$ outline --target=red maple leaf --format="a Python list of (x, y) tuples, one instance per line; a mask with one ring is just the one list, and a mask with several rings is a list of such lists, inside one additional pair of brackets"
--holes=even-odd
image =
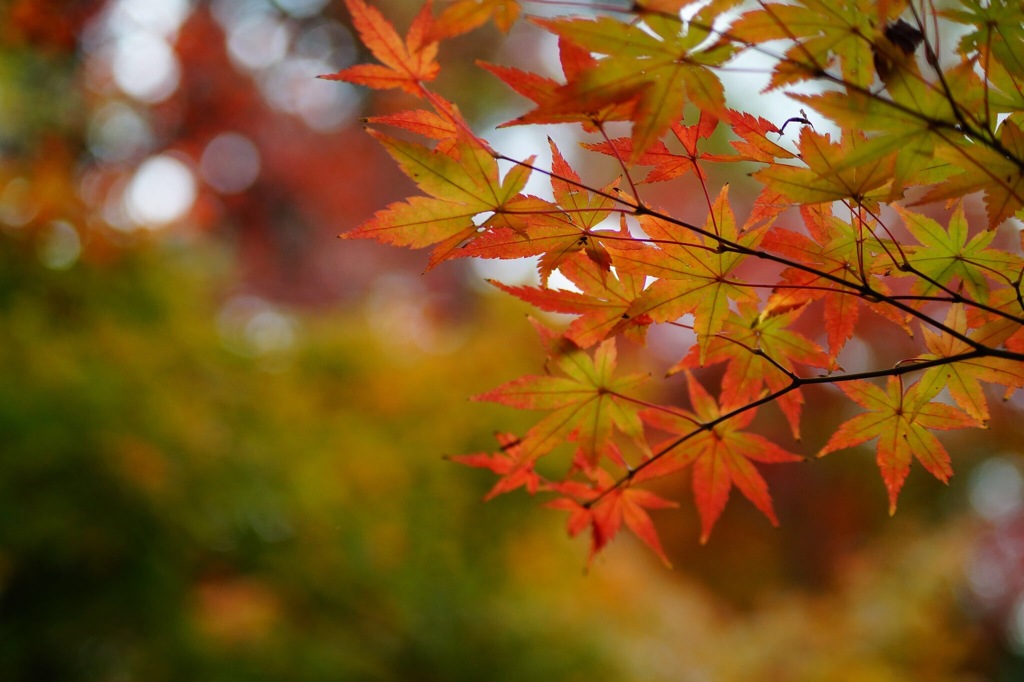
[(646, 510), (673, 508), (679, 504), (660, 497), (649, 490), (626, 486), (615, 486), (609, 474), (598, 469), (594, 485), (571, 481), (555, 484), (551, 487), (565, 496), (548, 503), (549, 507), (570, 512), (567, 528), (571, 537), (589, 528), (591, 532), (591, 545), (588, 563), (618, 534), (623, 523), (639, 538), (652, 549), (667, 566), (671, 566), (658, 537), (655, 527)]
[(702, 526), (701, 543), (706, 543), (715, 523), (724, 509), (733, 485), (765, 515), (774, 526), (778, 524), (766, 483), (751, 461), (774, 463), (803, 461), (803, 457), (789, 452), (761, 436), (743, 431), (753, 418), (756, 410), (748, 409), (728, 419), (720, 419), (739, 406), (727, 404), (720, 407), (699, 382), (687, 373), (689, 392), (693, 413), (675, 408), (647, 409), (640, 414), (646, 423), (656, 428), (680, 436), (654, 448), (656, 452), (665, 452), (659, 464), (640, 471), (634, 479), (639, 482), (693, 465), (692, 487)]

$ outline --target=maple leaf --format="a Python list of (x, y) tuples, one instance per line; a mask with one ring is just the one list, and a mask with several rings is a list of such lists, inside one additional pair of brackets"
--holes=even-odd
[(565, 336), (579, 346), (585, 348), (603, 340), (614, 332), (623, 331), (641, 343), (649, 318), (629, 318), (627, 312), (643, 290), (645, 277), (627, 272), (606, 273), (590, 259), (574, 256), (562, 261), (559, 271), (582, 291), (578, 292), (544, 287), (511, 286), (491, 281), (497, 287), (545, 311), (578, 315), (570, 324)]
[(581, 179), (564, 158), (553, 141), (549, 140), (552, 153), (551, 186), (557, 205), (535, 197), (521, 197), (509, 204), (503, 216), (508, 227), (497, 227), (478, 237), (456, 255), (463, 257), (500, 258), (507, 259), (541, 255), (538, 266), (542, 287), (546, 285), (551, 274), (566, 258), (581, 251), (605, 272), (611, 268), (611, 257), (602, 243), (603, 238), (632, 239), (623, 220), (619, 231), (595, 229), (609, 216), (616, 202), (612, 195), (618, 183), (614, 181), (597, 193), (584, 190)]
[(538, 267), (542, 285), (546, 284), (552, 272), (567, 258), (576, 253), (584, 251), (606, 270), (611, 263), (599, 241), (603, 234), (617, 234), (609, 230), (583, 230), (556, 204), (531, 196), (516, 198), (509, 202), (502, 217), (504, 224), (481, 234), (456, 252), (452, 257), (475, 257), (489, 259), (513, 259), (540, 255)]
[(369, 123), (381, 124), (402, 128), (421, 135), (437, 140), (453, 140), (458, 134), (458, 129), (451, 119), (445, 118), (433, 112), (422, 110), (414, 110), (369, 117), (365, 120)]
[[(646, 12), (677, 15), (682, 10), (698, 4), (704, 4), (704, 0), (639, 0), (633, 4), (641, 14)], [(698, 20), (707, 15), (714, 16), (725, 12), (741, 2), (743, 0), (711, 0), (708, 6), (699, 13), (693, 20), (695, 24), (707, 26), (709, 22)]]
[(365, 118), (367, 123), (387, 125), (403, 129), (439, 142), (435, 150), (446, 153), (451, 153), (458, 143), (458, 139), (469, 127), (462, 117), (455, 105), (436, 95), (431, 95), (430, 100), (436, 111), (418, 110), (403, 111)]
[[(770, 297), (766, 312), (776, 314), (823, 298), (825, 326), (831, 358), (836, 358), (847, 341), (852, 337), (864, 301), (854, 293), (866, 282), (874, 290), (887, 294), (888, 288), (878, 275), (887, 269), (888, 264), (879, 253), (861, 239), (852, 225), (835, 217), (830, 206), (817, 207), (801, 207), (801, 213), (810, 237), (777, 226), (764, 237), (763, 244), (765, 250), (782, 255), (795, 261), (814, 266), (811, 270), (793, 267), (785, 269), (780, 275), (780, 281)], [(906, 322), (894, 309), (868, 302), (869, 308), (904, 327)]]
[[(991, 55), (1006, 73), (1017, 79), (1024, 78), (1024, 59), (1021, 55), (1024, 47), (1024, 28), (1020, 20), (1021, 9), (1018, 3), (1011, 0), (997, 0), (982, 3), (975, 0), (968, 0), (955, 9), (946, 9), (936, 12), (940, 15), (962, 24), (973, 26), (975, 30), (964, 33), (958, 44), (958, 51), (965, 56), (975, 52), (983, 52), (985, 56)], [(992, 64), (985, 59), (984, 63), (991, 69)]]
[(391, 89), (398, 88), (416, 96), (422, 96), (424, 92), (422, 83), (432, 81), (439, 72), (439, 64), (435, 61), (438, 49), (437, 41), (430, 37), (433, 22), (431, 1), (427, 0), (414, 20), (404, 42), (398, 35), (391, 23), (384, 18), (380, 11), (359, 0), (345, 0), (355, 27), (362, 42), (383, 65), (356, 65), (332, 74), (318, 76), (323, 79), (344, 81), (377, 89)]
[(591, 545), (587, 564), (617, 535), (623, 523), (640, 539), (656, 553), (666, 566), (671, 567), (652, 522), (646, 510), (674, 508), (679, 504), (662, 498), (648, 490), (626, 486), (614, 487), (610, 476), (603, 470), (596, 470), (597, 483), (593, 485), (570, 481), (552, 485), (553, 489), (567, 496), (549, 502), (545, 506), (569, 512), (568, 531), (572, 537), (589, 528), (591, 532)]
[(818, 454), (819, 458), (834, 451), (853, 447), (876, 438), (877, 462), (888, 492), (890, 514), (895, 513), (898, 495), (909, 472), (912, 460), (916, 458), (928, 472), (945, 483), (953, 473), (948, 452), (933, 434), (931, 430), (947, 430), (978, 426), (977, 420), (955, 407), (931, 401), (930, 387), (916, 381), (905, 393), (899, 377), (889, 376), (885, 390), (867, 381), (859, 380), (841, 384), (840, 388), (852, 401), (869, 411), (855, 416), (841, 425)]
[(432, 38), (438, 40), (452, 37), (466, 33), (479, 27), (491, 19), (502, 32), (507, 33), (518, 18), (521, 10), (518, 0), (457, 0), (447, 6), (436, 19), (431, 34)]
[(926, 295), (934, 293), (940, 285), (947, 285), (957, 280), (976, 301), (987, 300), (989, 293), (988, 279), (998, 273), (1018, 271), (1024, 266), (1024, 261), (1011, 253), (989, 247), (995, 236), (993, 231), (981, 232), (968, 241), (968, 227), (962, 202), (958, 202), (947, 229), (943, 229), (936, 221), (898, 206), (894, 207), (903, 220), (904, 224), (922, 246), (912, 249), (906, 248), (909, 264), (928, 278), (916, 278), (911, 289), (914, 294)]
[[(515, 68), (479, 62), (480, 66), (499, 78), (519, 94), (531, 100), (538, 106), (531, 116), (531, 123), (564, 123), (577, 122), (582, 124), (585, 131), (596, 132), (604, 122), (629, 120), (633, 110), (633, 102), (612, 102), (589, 111), (561, 111), (554, 113), (550, 110), (559, 108), (561, 83), (549, 78)], [(588, 51), (561, 37), (558, 42), (561, 67), (566, 78), (571, 81), (587, 71), (598, 67), (598, 62)], [(517, 118), (498, 127), (506, 127), (521, 124)], [(540, 110), (549, 112), (542, 117), (538, 114)]]
[(644, 24), (650, 31), (638, 25), (629, 25), (608, 17), (591, 20), (580, 19), (534, 20), (537, 24), (594, 54), (604, 55), (592, 67), (583, 69), (539, 104), (538, 108), (516, 119), (515, 123), (549, 123), (555, 117), (586, 115), (616, 105), (631, 103), (630, 118), (633, 122), (631, 162), (635, 162), (681, 117), (684, 105), (690, 101), (703, 110), (717, 113), (724, 110), (724, 89), (719, 79), (709, 67), (720, 65), (732, 57), (731, 47), (725, 45), (702, 51), (698, 49), (708, 34), (694, 25), (684, 32), (678, 19), (661, 15), (645, 15)]
[(754, 249), (764, 234), (764, 229), (749, 230), (741, 234), (737, 230), (734, 217), (728, 203), (728, 188), (727, 184), (714, 202), (704, 228), (705, 234), (696, 234), (691, 230), (649, 214), (637, 216), (641, 227), (654, 243), (642, 245), (631, 244), (629, 249), (616, 250), (614, 242), (608, 245), (615, 254), (616, 268), (656, 278), (634, 302), (626, 312), (627, 317), (647, 316), (655, 322), (673, 321), (686, 314), (694, 314), (694, 324), (702, 359), (711, 339), (722, 327), (731, 301), (756, 300), (756, 294), (731, 273), (744, 258), (743, 254), (720, 248), (720, 239)]
[(867, 88), (873, 82), (875, 74), (873, 45), (882, 34), (882, 28), (901, 13), (906, 3), (902, 1), (879, 3), (875, 0), (856, 0), (845, 2), (830, 0), (799, 0), (793, 4), (759, 3), (760, 7), (746, 12), (729, 27), (729, 36), (753, 46), (772, 40), (786, 39), (796, 43), (785, 52), (785, 58), (774, 71), (767, 89), (774, 89), (786, 84), (817, 77), (826, 71), (835, 59), (839, 61), (842, 80), (861, 88)]
[(792, 95), (797, 99), (830, 118), (845, 129), (873, 133), (867, 140), (859, 140), (840, 158), (836, 159), (830, 173), (834, 174), (862, 166), (871, 167), (878, 160), (896, 154), (888, 200), (896, 199), (907, 186), (933, 183), (942, 180), (955, 169), (947, 164), (934, 160), (936, 147), (945, 147), (961, 136), (954, 130), (959, 127), (963, 112), (979, 111), (984, 90), (972, 64), (964, 62), (943, 73), (944, 86), (963, 94), (955, 103), (951, 102), (944, 88), (934, 83), (928, 83), (918, 73), (890, 78), (887, 87), (890, 98), (862, 91), (840, 92), (832, 91), (817, 95)]
[(994, 229), (1008, 218), (1019, 213), (1024, 204), (1024, 133), (1019, 124), (1023, 117), (1016, 121), (1012, 116), (1002, 122), (998, 130), (999, 150), (980, 142), (968, 141), (948, 145), (935, 150), (935, 157), (954, 166), (961, 172), (934, 187), (914, 203), (921, 204), (943, 199), (956, 198), (982, 190), (990, 229)]
[[(690, 126), (685, 126), (680, 123), (672, 123), (670, 129), (683, 146), (686, 153), (678, 154), (673, 152), (661, 141), (654, 142), (635, 162), (637, 165), (654, 167), (641, 182), (647, 183), (662, 182), (674, 179), (692, 171), (703, 181), (707, 181), (707, 176), (699, 162), (731, 162), (744, 160), (734, 155), (716, 155), (698, 151), (697, 146), (698, 139), (707, 139), (712, 135), (719, 119), (703, 111), (697, 124)], [(608, 155), (618, 159), (633, 159), (633, 143), (631, 138), (617, 138), (606, 142), (582, 144), (589, 150)]]
[(987, 302), (989, 308), (1002, 314), (971, 308), (968, 312), (969, 327), (977, 328), (971, 338), (993, 349), (1003, 344), (1006, 348), (1019, 352), (1024, 352), (1024, 324), (1022, 316), (1024, 308), (1021, 303), (1022, 292), (1019, 288), (1021, 280), (1019, 274), (1017, 282), (1011, 286), (1000, 288), (992, 292)]
[[(981, 356), (947, 363), (926, 369), (921, 378), (922, 391), (934, 397), (945, 387), (958, 406), (979, 423), (987, 423), (989, 419), (987, 402), (980, 382), (997, 383), (1007, 388), (1007, 398), (1015, 389), (1024, 388), (1024, 363), (1005, 358)], [(969, 353), (975, 349), (966, 342), (945, 332), (936, 333), (924, 326), (923, 331), (925, 344), (930, 353), (920, 355), (918, 359), (924, 361), (946, 358), (952, 358)], [(945, 326), (958, 333), (968, 335), (967, 315), (963, 304), (952, 304), (945, 320)]]
[(527, 432), (521, 443), (523, 461), (535, 460), (570, 439), (575, 440), (586, 462), (593, 468), (607, 451), (614, 429), (623, 434), (643, 448), (643, 426), (638, 415), (640, 407), (628, 394), (649, 378), (644, 373), (615, 378), (616, 352), (614, 339), (608, 339), (598, 346), (592, 357), (568, 340), (556, 345), (551, 360), (562, 376), (525, 376), (477, 396), (473, 400), (496, 402), (520, 409), (550, 410), (549, 414)]
[[(827, 354), (815, 343), (801, 334), (789, 328), (805, 309), (799, 308), (777, 315), (764, 315), (750, 302), (739, 303), (738, 311), (730, 311), (721, 331), (709, 342), (706, 356), (702, 362), (697, 347), (691, 347), (687, 356), (669, 370), (669, 375), (688, 369), (703, 367), (725, 362), (727, 367), (722, 379), (721, 399), (724, 404), (739, 405), (759, 398), (764, 387), (773, 392), (789, 388), (796, 373), (795, 363), (824, 368), (831, 367), (833, 363)], [(799, 420), (804, 400), (799, 390), (792, 390), (777, 399), (780, 408), (786, 417), (795, 438), (799, 438)]]
[(396, 139), (371, 130), (370, 134), (380, 141), (406, 174), (415, 181), (428, 197), (417, 196), (390, 205), (353, 231), (343, 234), (343, 238), (367, 238), (394, 245), (418, 248), (436, 244), (427, 269), (452, 256), (453, 251), (466, 240), (476, 235), (481, 228), (474, 221), (474, 217), (483, 214), (491, 214), (485, 225), (503, 225), (501, 215), (525, 186), (530, 171), (526, 164), (514, 166), (500, 182), (497, 163), (492, 154), (476, 141), (462, 139), (450, 150), (433, 150), (415, 143)]
[(748, 113), (728, 110), (725, 115), (731, 131), (742, 139), (731, 142), (732, 146), (738, 151), (743, 159), (753, 161), (773, 163), (778, 159), (785, 159), (794, 158), (794, 154), (785, 148), (767, 138), (767, 133), (774, 133), (781, 137), (782, 131), (771, 122), (761, 117), (757, 117)]
[[(645, 422), (655, 428), (682, 436), (686, 439), (662, 456), (663, 463), (656, 468), (659, 476), (693, 465), (692, 487), (702, 526), (701, 543), (706, 543), (714, 525), (724, 509), (733, 485), (765, 515), (775, 527), (778, 523), (766, 482), (751, 462), (775, 463), (803, 461), (803, 457), (789, 452), (761, 436), (743, 431), (753, 418), (756, 410), (750, 409), (723, 421), (719, 419), (739, 406), (728, 404), (719, 405), (687, 371), (688, 389), (693, 413), (674, 408), (646, 409), (641, 415)], [(634, 479), (638, 482), (654, 475), (651, 471), (640, 469)], [(658, 453), (678, 442), (678, 438), (655, 448)], [(702, 428), (698, 425), (719, 422), (709, 428)]]
[(878, 201), (889, 199), (897, 154), (895, 150), (880, 156), (874, 156), (855, 166), (848, 165), (844, 159), (858, 153), (858, 149), (868, 142), (862, 135), (848, 131), (839, 143), (833, 142), (828, 134), (820, 134), (805, 126), (801, 131), (798, 146), (801, 160), (807, 167), (774, 164), (753, 174), (755, 178), (797, 204), (829, 203), (852, 198), (857, 204), (875, 207)]
[(541, 482), (540, 476), (533, 468), (534, 460), (523, 460), (520, 439), (512, 434), (498, 433), (496, 437), (500, 446), (500, 451), (494, 454), (484, 453), (450, 456), (449, 460), (473, 467), (487, 469), (502, 477), (484, 497), (485, 502), (498, 495), (523, 487), (532, 495), (539, 489)]

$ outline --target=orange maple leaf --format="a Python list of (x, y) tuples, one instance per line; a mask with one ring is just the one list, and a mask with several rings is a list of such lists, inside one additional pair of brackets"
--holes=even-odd
[(541, 484), (540, 476), (533, 468), (534, 460), (523, 460), (520, 439), (512, 434), (498, 433), (496, 437), (499, 443), (500, 451), (493, 454), (485, 453), (451, 456), (446, 459), (476, 468), (485, 468), (500, 476), (498, 481), (484, 497), (485, 502), (498, 495), (523, 487), (532, 495), (537, 492)]
[[(742, 431), (753, 420), (755, 409), (750, 409), (726, 420), (720, 419), (738, 406), (727, 404), (720, 406), (687, 371), (689, 393), (693, 413), (675, 408), (648, 409), (640, 413), (646, 424), (664, 431), (682, 436), (685, 440), (677, 438), (656, 448), (658, 452), (673, 446), (661, 459), (665, 462), (639, 470), (636, 481), (662, 475), (693, 465), (692, 487), (702, 526), (700, 542), (706, 543), (714, 525), (724, 509), (733, 485), (765, 515), (775, 527), (778, 523), (766, 482), (751, 462), (777, 463), (803, 461), (803, 457), (789, 452), (761, 436)], [(706, 429), (700, 425), (718, 421), (715, 426)]]
[(615, 486), (610, 476), (603, 470), (597, 470), (596, 475), (596, 485), (588, 485), (574, 480), (552, 485), (552, 489), (564, 494), (565, 496), (548, 503), (548, 507), (569, 512), (568, 531), (572, 537), (589, 528), (591, 532), (591, 546), (588, 563), (618, 534), (623, 522), (639, 538), (652, 549), (667, 566), (672, 567), (658, 537), (655, 527), (646, 510), (673, 508), (679, 506), (675, 502), (663, 499), (649, 490), (625, 486)]
[(360, 0), (346, 0), (353, 23), (363, 43), (383, 65), (356, 65), (332, 74), (319, 76), (324, 79), (344, 81), (377, 89), (400, 89), (417, 96), (424, 95), (422, 83), (432, 81), (439, 71), (439, 64), (435, 61), (438, 49), (438, 41), (430, 36), (433, 23), (431, 1), (427, 0), (414, 20), (404, 41), (399, 36), (393, 27), (376, 8), (369, 6)]
[(431, 36), (436, 39), (448, 38), (463, 34), (475, 29), (492, 19), (499, 30), (507, 34), (520, 15), (521, 9), (518, 0), (457, 0), (446, 7), (435, 21)]
[(946, 483), (953, 473), (948, 452), (930, 430), (947, 430), (979, 426), (979, 422), (956, 407), (931, 401), (933, 394), (927, 385), (917, 382), (904, 392), (900, 377), (890, 376), (885, 390), (867, 381), (853, 381), (839, 386), (849, 398), (868, 411), (860, 414), (842, 424), (817, 455), (821, 457), (833, 451), (853, 447), (877, 437), (877, 462), (888, 492), (890, 514), (895, 513), (898, 495), (909, 472), (911, 461), (915, 458), (935, 477)]

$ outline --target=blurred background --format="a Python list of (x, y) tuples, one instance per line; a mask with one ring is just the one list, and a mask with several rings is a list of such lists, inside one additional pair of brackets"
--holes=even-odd
[[(662, 492), (683, 505), (655, 517), (676, 570), (667, 570), (632, 538), (621, 537), (585, 572), (586, 539), (567, 540), (560, 515), (517, 493), (482, 504), (491, 475), (446, 462), (443, 455), (491, 450), (495, 430), (520, 430), (531, 416), (466, 401), (467, 397), (541, 367), (542, 353), (521, 307), (480, 287), (481, 265), (454, 262), (422, 276), (425, 255), (335, 238), (414, 189), (363, 132), (360, 117), (409, 107), (407, 99), (314, 79), (369, 58), (354, 40), (342, 2), (326, 0), (0, 0), (0, 681), (349, 680), (1024, 680), (1024, 472), (1019, 398), (995, 406), (991, 428), (949, 437), (957, 475), (947, 489), (915, 469), (892, 520), (870, 448), (768, 471), (782, 527), (776, 531), (749, 505), (735, 498), (703, 548), (685, 478)], [(524, 25), (505, 38), (489, 27), (443, 45), (440, 90), (483, 130), (522, 111), (524, 104), (472, 65), (475, 58), (551, 71), (550, 43)], [(544, 152), (546, 133), (511, 130), (489, 138), (508, 154)], [(805, 424), (803, 451), (820, 448), (840, 416)], [(377, 3), (403, 32), (419, 3), (395, 0)], [(658, 203), (680, 203), (679, 185), (662, 191)], [(506, 277), (529, 277), (530, 265), (503, 271)]]

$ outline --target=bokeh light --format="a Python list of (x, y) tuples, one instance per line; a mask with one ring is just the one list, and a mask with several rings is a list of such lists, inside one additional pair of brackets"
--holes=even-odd
[(237, 133), (227, 132), (214, 137), (204, 148), (200, 161), (200, 168), (203, 178), (217, 191), (224, 194), (236, 194), (249, 188), (258, 178), (260, 170), (260, 154), (253, 142), (246, 137)]
[(180, 75), (180, 68), (171, 46), (160, 36), (144, 31), (137, 31), (124, 36), (118, 40), (113, 55), (113, 72), (115, 81), (122, 91), (138, 100), (149, 103), (159, 102), (170, 96), (178, 86)]
[(987, 459), (972, 472), (969, 482), (970, 500), (973, 507), (978, 514), (990, 522), (997, 522), (1018, 513), (1024, 505), (1024, 477), (1016, 459), (1009, 456), (1001, 456)]
[(229, 55), (238, 65), (246, 69), (255, 70), (267, 68), (280, 61), (287, 53), (290, 37), (287, 24), (278, 18), (268, 14), (253, 14), (242, 18), (227, 27)]
[(153, 136), (149, 124), (136, 109), (122, 102), (112, 101), (99, 108), (91, 117), (88, 136), (90, 152), (102, 161), (115, 162), (128, 160), (151, 147), (153, 143)]
[(129, 217), (137, 226), (153, 228), (160, 227), (181, 219), (186, 215), (195, 200), (197, 192), (195, 176), (186, 164), (178, 158), (169, 154), (162, 154), (148, 158), (138, 167), (127, 187), (125, 195), (125, 206)]
[(37, 251), (40, 261), (47, 267), (54, 270), (65, 270), (71, 267), (78, 259), (82, 250), (81, 239), (77, 231), (69, 222), (62, 220), (55, 220), (48, 224), (42, 234), (37, 246)]
[(21, 177), (15, 177), (8, 182), (0, 192), (0, 222), (11, 227), (20, 227), (32, 220), (39, 211), (39, 207), (31, 195), (31, 185), (27, 178)]

